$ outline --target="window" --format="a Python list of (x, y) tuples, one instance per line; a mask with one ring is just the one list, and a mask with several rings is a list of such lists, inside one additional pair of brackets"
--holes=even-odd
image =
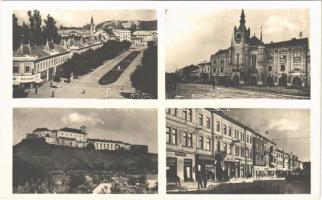
[(192, 109), (188, 109), (188, 120), (191, 121), (192, 121)]
[(228, 154), (231, 154), (232, 152), (232, 145), (230, 143), (228, 146)]
[(227, 133), (227, 126), (225, 124), (223, 129), (225, 136)]
[(217, 141), (217, 150), (219, 153), (220, 149), (220, 141)]
[(207, 116), (206, 121), (207, 128), (210, 128), (210, 118), (208, 117)]
[(199, 122), (198, 120), (199, 124), (199, 125), (203, 125), (203, 114), (198, 113), (200, 114), (198, 115), (199, 117), (198, 116)]
[(216, 121), (216, 131), (219, 132), (220, 132), (220, 122), (218, 121)]
[(175, 108), (174, 111), (174, 116), (177, 116), (177, 108)]
[(286, 51), (281, 51), (280, 54), (280, 62), (284, 62), (285, 64), (286, 60)]
[(184, 141), (184, 145), (188, 147), (192, 147), (192, 133), (183, 132), (185, 133), (183, 133)]
[(211, 138), (207, 138), (206, 145), (206, 150), (211, 150)]
[(268, 71), (272, 71), (272, 66), (268, 66)]
[(204, 148), (203, 142), (204, 144), (203, 137), (204, 136), (199, 136), (199, 148), (202, 149)]
[(224, 143), (224, 152), (227, 153), (227, 143)]
[(172, 129), (171, 142), (173, 144), (177, 144), (177, 129), (172, 128), (174, 129)]
[(183, 110), (183, 117), (186, 121), (187, 119), (187, 110)]
[(166, 142), (169, 143), (170, 143), (170, 128), (168, 127), (166, 127)]
[(239, 54), (237, 52), (237, 63), (236, 61), (238, 67), (239, 65)]
[(223, 73), (224, 69), (224, 67), (220, 67), (220, 72)]
[(272, 55), (274, 54), (272, 54), (268, 55), (268, 59), (267, 57), (268, 61), (273, 61), (274, 56)]
[(285, 65), (281, 65), (280, 71), (285, 71)]
[(15, 65), (14, 67), (13, 65), (13, 73), (19, 73), (19, 66)]
[(25, 66), (25, 73), (30, 73), (30, 66)]
[(166, 111), (167, 114), (170, 114), (171, 113), (171, 109), (167, 108)]
[(232, 130), (230, 126), (228, 129), (228, 132), (229, 136), (232, 136)]

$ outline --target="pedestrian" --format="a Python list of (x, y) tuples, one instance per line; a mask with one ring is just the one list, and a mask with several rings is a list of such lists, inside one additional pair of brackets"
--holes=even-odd
[(203, 187), (206, 188), (207, 186), (208, 176), (207, 175), (207, 171), (204, 171), (203, 176), (203, 185), (204, 183)]
[(55, 95), (53, 90), (52, 93), (51, 97), (53, 98)]
[(196, 177), (198, 185), (198, 189), (199, 191), (201, 187), (202, 189), (202, 181), (201, 166), (199, 165), (197, 165), (196, 173)]
[(35, 94), (39, 93), (38, 92), (38, 86), (36, 84), (35, 89)]
[(53, 87), (53, 84), (51, 80), (50, 85), (50, 87)]

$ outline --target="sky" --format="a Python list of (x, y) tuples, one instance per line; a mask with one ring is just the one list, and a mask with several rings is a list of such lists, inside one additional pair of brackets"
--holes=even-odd
[(157, 153), (157, 114), (156, 110), (148, 109), (135, 109), (131, 110), (121, 109), (114, 109), (110, 110), (104, 109), (80, 109), (58, 108), (53, 109), (43, 108), (15, 108), (13, 111), (13, 144), (19, 143), (26, 135), (26, 133), (31, 133), (35, 128), (45, 127), (49, 129), (59, 129), (64, 127), (77, 128), (83, 125), (87, 126), (88, 138), (100, 138), (118, 140), (130, 143), (131, 144), (139, 144), (148, 145), (149, 149), (149, 152)]
[[(227, 49), (231, 43), (231, 38), (235, 24), (238, 29), (241, 10), (233, 9), (226, 10), (202, 9), (195, 9), (191, 10), (183, 9), (177, 9), (175, 10), (166, 10), (166, 72), (172, 72), (179, 68), (192, 64), (197, 64), (203, 61), (210, 59), (210, 56), (220, 49)], [(263, 29), (263, 39), (264, 43), (268, 43), (272, 41), (276, 42), (291, 39), (298, 36), (301, 31), (304, 37), (308, 37), (309, 33), (309, 11), (305, 9), (277, 9), (273, 10), (265, 9), (245, 9), (246, 23), (246, 28), (250, 27), (251, 36), (255, 33), (259, 38), (261, 26)]]
[[(89, 23), (92, 15), (93, 17), (95, 25), (105, 21), (114, 20), (137, 20), (148, 21), (157, 19), (157, 15), (155, 10), (136, 10), (131, 10), (39, 10), (43, 20), (47, 17), (48, 13), (56, 20), (58, 25), (62, 25), (68, 27), (72, 26), (77, 27), (81, 27)], [(24, 21), (29, 23), (27, 12), (27, 10), (18, 10), (13, 12), (18, 18), (20, 23)]]
[[(280, 150), (284, 150), (288, 152), (295, 152), (295, 154), (299, 156), (299, 160), (304, 161), (310, 161), (310, 113), (309, 109), (223, 109), (226, 114), (230, 116), (234, 119), (252, 128), (261, 134), (265, 135), (272, 139), (277, 145)], [(266, 131), (268, 131), (267, 136)]]

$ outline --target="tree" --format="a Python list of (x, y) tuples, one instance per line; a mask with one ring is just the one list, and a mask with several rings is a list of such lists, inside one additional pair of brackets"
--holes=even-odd
[(86, 149), (89, 150), (95, 150), (95, 147), (93, 143), (89, 143), (88, 145), (87, 143)]
[(59, 33), (58, 35), (58, 28), (57, 28), (55, 19), (48, 14), (47, 17), (48, 18), (44, 20), (45, 25), (43, 27), (43, 34), (45, 41), (48, 40), (52, 40), (56, 43), (60, 43), (60, 39), (61, 40)]
[(42, 31), (41, 25), (42, 23), (42, 18), (39, 11), (37, 10), (32, 11), (28, 11), (27, 14), (29, 18), (29, 25), (31, 34), (31, 38), (30, 39), (32, 44), (39, 45), (43, 44)]
[(22, 27), (18, 25), (18, 19), (15, 15), (15, 14), (12, 15), (13, 19), (12, 21), (13, 25), (12, 23), (13, 29), (13, 49), (17, 49), (20, 45), (21, 41), (21, 31)]

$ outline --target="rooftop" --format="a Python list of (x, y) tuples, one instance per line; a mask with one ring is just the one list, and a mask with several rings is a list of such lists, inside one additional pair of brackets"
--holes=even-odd
[(86, 132), (82, 132), (82, 130), (81, 129), (71, 128), (65, 127), (58, 130), (60, 131), (71, 132), (81, 134), (86, 134)]

